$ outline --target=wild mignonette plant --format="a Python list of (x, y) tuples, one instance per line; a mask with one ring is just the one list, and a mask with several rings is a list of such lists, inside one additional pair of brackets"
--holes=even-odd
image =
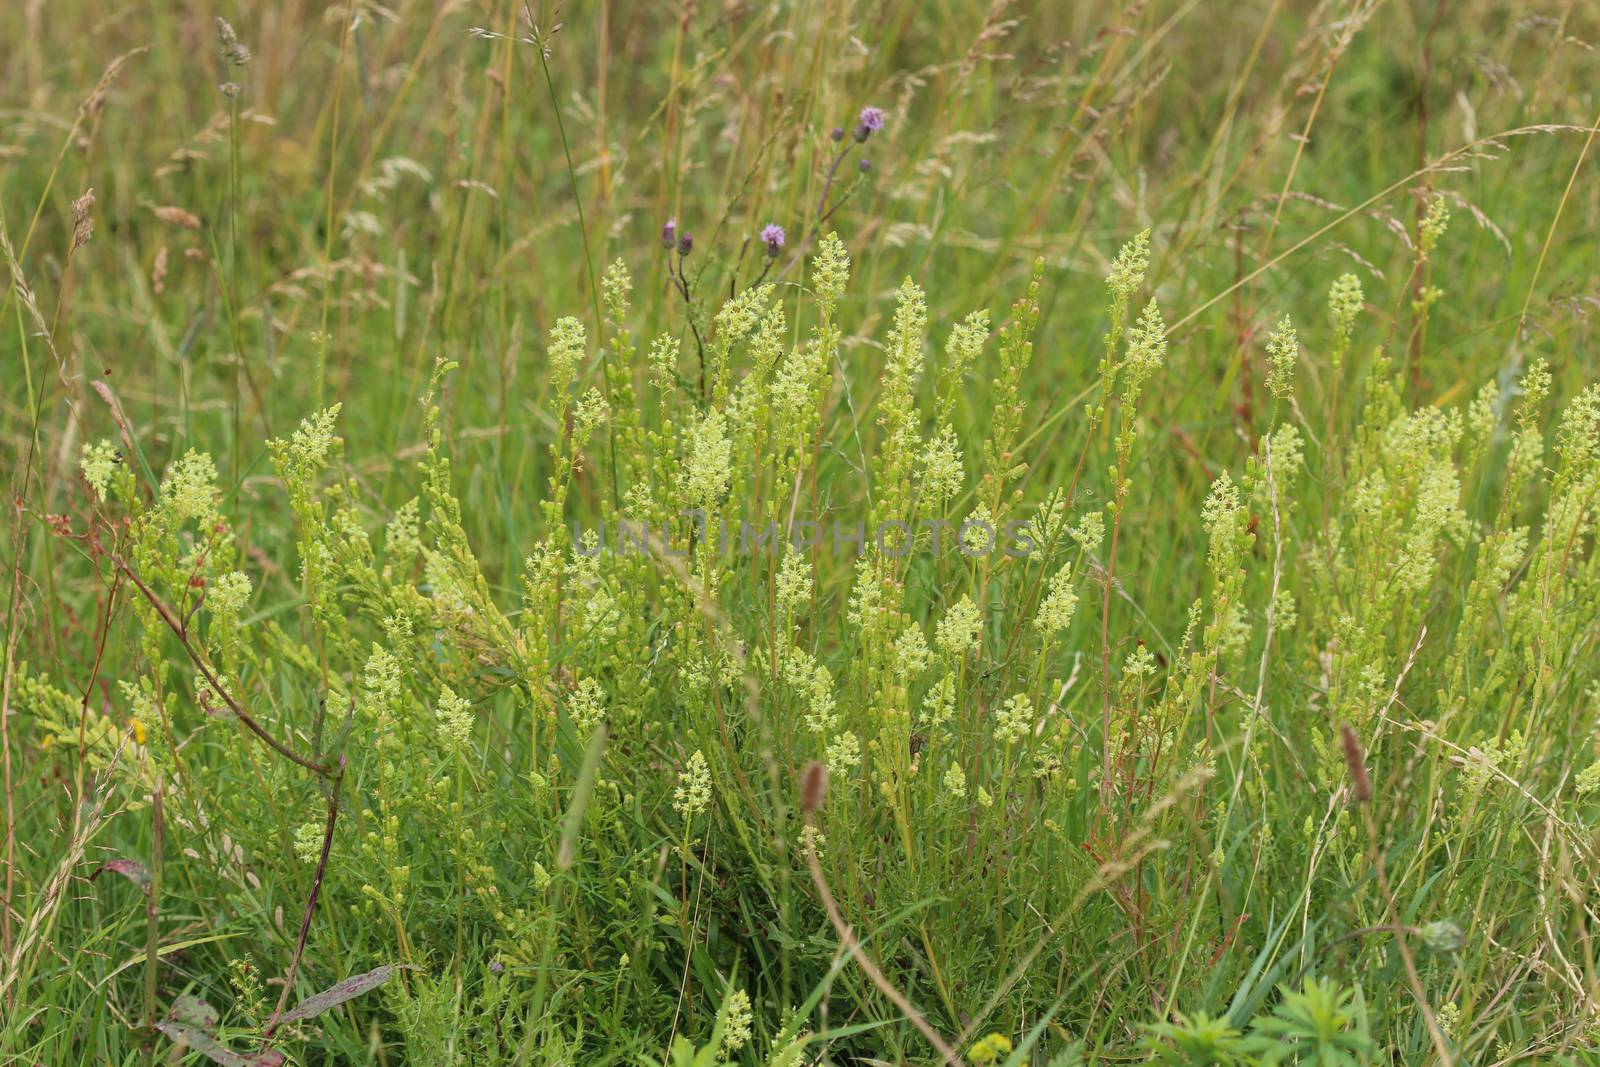
[[(1463, 1062), (1491, 1043), (1512, 1049), (1572, 1040), (1589, 1022), (1596, 768), (1570, 736), (1595, 737), (1600, 388), (1578, 393), (1547, 431), (1551, 372), (1538, 360), (1461, 406), (1410, 403), (1408, 377), (1367, 334), (1359, 281), (1334, 280), (1325, 321), (1280, 319), (1260, 354), (1271, 415), (1237, 470), (1216, 469), (1181, 523), (1200, 549), (1169, 633), (1128, 591), (1123, 577), (1164, 549), (1148, 513), (1174, 339), (1146, 286), (1153, 244), (1145, 231), (1111, 261), (1097, 383), (1065, 419), (1036, 409), (1029, 377), (1049, 274), (1041, 262), (1013, 304), (936, 324), (914, 279), (895, 288), (886, 326), (869, 341), (844, 314), (853, 263), (837, 235), (822, 236), (793, 286), (758, 279), (679, 336), (634, 337), (629, 272), (619, 261), (603, 273), (602, 322), (558, 318), (545, 339), (548, 454), (526, 496), (537, 530), (512, 572), (486, 565), (468, 533), (449, 426), (455, 363), (433, 366), (408, 497), (384, 495), (343, 451), (338, 404), (312, 413), (265, 449), (293, 536), (253, 544), (201, 452), (175, 456), (159, 476), (130, 432), (82, 450), (83, 508), (57, 531), (101, 576), (107, 622), (139, 634), (137, 668), (92, 701), (29, 669), (17, 688), (30, 728), (152, 822), (151, 853), (107, 862), (145, 895), (150, 936), (250, 929), (218, 968), (164, 975), (144, 956), (146, 1024), (218, 1063), (322, 1062), (380, 1044), (403, 1062), (810, 1063), (818, 1057), (990, 1062), (1379, 1063), (1396, 1047)], [(217, 873), (229, 892), (171, 916), (160, 903), (195, 863)], [(1298, 396), (1312, 351), (1332, 380), (1313, 405)], [(1429, 208), (1424, 251), (1439, 242), (1446, 215)], [(827, 786), (800, 803), (805, 767)]]
[(1050, 2), (121, 4), (0, 3), (0, 147), (0, 560), (0, 1065), (923, 1065), (1324, 1064), (1423, 1067), (1599, 1063), (1600, 682), (1597, 662), (1596, 111), (1595, 5), (1558, 0), (1355, 3)]

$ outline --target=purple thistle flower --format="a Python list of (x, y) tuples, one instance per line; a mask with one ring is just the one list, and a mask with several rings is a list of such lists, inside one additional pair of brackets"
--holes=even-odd
[(883, 128), (885, 116), (882, 109), (870, 106), (862, 109), (858, 117), (858, 123), (854, 131), (854, 137), (857, 142), (865, 142), (871, 134)]
[(761, 230), (759, 235), (760, 239), (766, 246), (768, 255), (777, 256), (784, 246), (786, 237), (785, 232), (782, 227), (774, 223), (770, 223)]
[(661, 235), (662, 248), (672, 249), (677, 244), (677, 220), (673, 217), (669, 217), (662, 226)]
[(689, 233), (685, 233), (679, 238), (678, 245), (678, 251), (681, 256), (687, 256), (692, 251), (693, 245), (693, 235)]
[(871, 167), (871, 160), (868, 158), (862, 158), (859, 162), (858, 167), (859, 171), (864, 174), (870, 171)]

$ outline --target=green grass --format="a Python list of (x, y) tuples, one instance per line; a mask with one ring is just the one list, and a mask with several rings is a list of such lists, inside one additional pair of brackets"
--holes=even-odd
[[(96, 5), (69, 0), (0, 10), (1, 431), (11, 494), (0, 532), (6, 579), (0, 1063), (873, 1063), (1600, 1063), (1597, 838), (1600, 742), (1600, 396), (1595, 390), (1600, 221), (1600, 21), (1584, 3), (1005, 3), (469, 4)], [(1033, 552), (966, 555), (922, 522), (1035, 519)], [(822, 523), (808, 551), (740, 553), (741, 524)], [(574, 530), (667, 529), (672, 550), (580, 552)], [(836, 544), (831, 531), (903, 521), (924, 533), (907, 554)], [(1299, 340), (1269, 388), (1269, 339), (1287, 315)], [(1341, 327), (1328, 291), (1350, 273), (1364, 294)], [(862, 144), (850, 132), (866, 105), (888, 117)], [(1148, 266), (1116, 255), (1148, 229)], [(788, 235), (771, 259), (756, 234), (769, 222)], [(693, 252), (662, 248), (669, 216)], [(226, 54), (221, 14), (250, 54)]]

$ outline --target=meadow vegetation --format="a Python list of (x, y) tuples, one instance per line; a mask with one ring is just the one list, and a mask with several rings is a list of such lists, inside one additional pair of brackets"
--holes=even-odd
[(0, 9), (0, 433), (6, 470), (0, 1064), (586, 1064), (1427, 1065), (1600, 1063), (1600, 401), (1593, 320), (1600, 311), (1600, 11), (1577, 0), (1333, 1), (568, 3), (498, 0), (103, 4), (22, 0)]

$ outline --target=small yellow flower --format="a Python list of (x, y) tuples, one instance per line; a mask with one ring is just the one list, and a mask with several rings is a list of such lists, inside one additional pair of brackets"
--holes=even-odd
[(135, 741), (141, 745), (145, 744), (147, 734), (145, 724), (137, 718), (130, 719)]
[(1009, 1055), (1013, 1048), (1012, 1042), (1004, 1035), (994, 1031), (976, 1042), (968, 1052), (969, 1059), (975, 1064), (989, 1064)]

